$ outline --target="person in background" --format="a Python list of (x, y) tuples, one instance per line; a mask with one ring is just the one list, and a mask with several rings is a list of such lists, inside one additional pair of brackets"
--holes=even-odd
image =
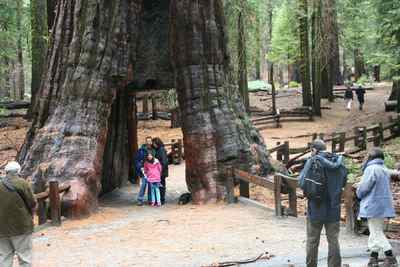
[(385, 257), (383, 266), (387, 267), (398, 266), (397, 261), (393, 254), (392, 247), (384, 233), (384, 223), (385, 219), (395, 217), (395, 212), (393, 204), (393, 198), (390, 185), (390, 177), (393, 172), (385, 167), (384, 162), (384, 154), (381, 148), (373, 148), (369, 153), (367, 160), (363, 167), (363, 174), (361, 182), (355, 185), (357, 189), (357, 197), (361, 200), (360, 207), (359, 218), (367, 218), (370, 234), (368, 244), (369, 249), (371, 252), (370, 258), (368, 266), (375, 267), (379, 266), (378, 260), (379, 252), (384, 252)]
[(5, 167), (6, 176), (0, 180), (0, 266), (5, 267), (13, 267), (14, 255), (18, 256), (19, 266), (26, 267), (32, 266), (32, 244), (33, 222), (33, 216), (36, 203), (30, 186), (28, 182), (18, 176), (21, 166), (16, 162), (9, 162)]
[(166, 150), (164, 145), (161, 139), (157, 137), (153, 139), (153, 146), (155, 150), (155, 156), (158, 160), (160, 163), (162, 167), (161, 180), (160, 194), (161, 198), (161, 204), (163, 205), (165, 204), (166, 186), (166, 179), (169, 175), (169, 168), (168, 166), (169, 162)]
[[(325, 228), (326, 235), (328, 243), (328, 267), (337, 267), (341, 266), (341, 257), (339, 241), (340, 223), (341, 197), (342, 193), (347, 181), (347, 170), (344, 165), (342, 156), (339, 156), (326, 152), (326, 145), (323, 140), (317, 139), (311, 145), (312, 157), (307, 160), (306, 164), (299, 177), (299, 184), (308, 199), (307, 222), (307, 248), (306, 263), (307, 267), (318, 267), (318, 250), (322, 228)], [(311, 184), (312, 188), (316, 181), (316, 176), (319, 172), (318, 176), (323, 178), (319, 184), (323, 190), (318, 190), (320, 193), (318, 197), (311, 194), (308, 189)]]
[(151, 202), (151, 198), (150, 187), (149, 187), (147, 179), (142, 170), (144, 166), (145, 160), (149, 154), (151, 154), (155, 157), (155, 151), (152, 144), (152, 138), (153, 137), (150, 136), (146, 137), (146, 143), (141, 146), (136, 154), (135, 161), (135, 166), (136, 174), (141, 180), (141, 184), (138, 197), (138, 205), (143, 205), (146, 189), (148, 189), (148, 200), (149, 204)]
[(344, 96), (346, 103), (346, 108), (350, 113), (352, 105), (353, 98), (354, 100), (354, 95), (351, 87), (348, 83), (346, 86), (345, 94)]
[(360, 85), (359, 85), (356, 90), (356, 93), (359, 104), (359, 110), (361, 111), (363, 110), (363, 106), (365, 102), (365, 93), (366, 93), (364, 88)]
[(162, 167), (159, 161), (150, 153), (149, 153), (146, 160), (144, 164), (144, 173), (150, 185), (151, 195), (151, 205), (153, 206), (157, 206), (157, 207), (161, 206), (160, 192), (159, 187), (160, 189), (160, 185), (161, 177)]

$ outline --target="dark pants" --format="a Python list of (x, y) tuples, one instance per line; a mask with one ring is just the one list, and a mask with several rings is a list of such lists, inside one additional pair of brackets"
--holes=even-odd
[(161, 181), (162, 187), (160, 187), (160, 189), (161, 203), (164, 204), (165, 202), (166, 186), (166, 177), (162, 176), (161, 177)]
[(307, 220), (307, 257), (306, 261), (307, 263), (307, 267), (318, 267), (318, 251), (320, 240), (320, 236), (323, 226), (325, 230), (328, 243), (328, 267), (341, 267), (341, 259), (339, 242), (338, 238), (340, 229), (340, 222), (326, 223), (317, 221), (313, 221)]

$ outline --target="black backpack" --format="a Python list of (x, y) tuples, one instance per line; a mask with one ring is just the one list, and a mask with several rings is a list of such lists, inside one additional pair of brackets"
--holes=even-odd
[(304, 179), (303, 190), (304, 194), (308, 199), (317, 200), (322, 200), (325, 198), (327, 189), (327, 177), (325, 169), (321, 160), (315, 157), (310, 160), (312, 160), (310, 168), (305, 175)]

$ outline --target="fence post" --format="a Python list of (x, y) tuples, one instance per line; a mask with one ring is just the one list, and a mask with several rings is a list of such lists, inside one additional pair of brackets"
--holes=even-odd
[(339, 152), (344, 152), (345, 150), (346, 137), (346, 133), (345, 132), (341, 132), (343, 133), (340, 133), (340, 141), (339, 148)]
[(241, 197), (250, 198), (250, 190), (249, 183), (245, 181), (241, 180), (239, 182), (239, 187), (240, 195)]
[(226, 169), (227, 181), (227, 202), (230, 204), (235, 203), (234, 188), (234, 168), (232, 167)]
[(275, 209), (275, 215), (278, 216), (282, 216), (281, 191), (281, 177), (277, 175), (275, 175), (274, 178), (274, 191)]
[(290, 154), (289, 141), (285, 141), (284, 144), (283, 160), (283, 162), (285, 165), (289, 163), (290, 159)]
[(49, 195), (51, 216), (52, 224), (55, 225), (61, 225), (61, 207), (59, 191), (59, 185), (58, 181), (49, 181)]
[(291, 211), (291, 215), (295, 217), (299, 216), (298, 215), (297, 206), (297, 197), (296, 186), (297, 182), (295, 182), (296, 184), (293, 184), (293, 181), (287, 181), (288, 183), (288, 187), (289, 203), (289, 207)]
[(332, 145), (331, 149), (332, 153), (334, 153), (338, 152), (338, 146), (340, 139), (339, 141), (339, 137), (337, 133), (335, 131), (332, 135)]
[(376, 148), (377, 147), (381, 145), (381, 138), (379, 128), (379, 126), (378, 126), (374, 128), (373, 129), (373, 144)]
[(37, 212), (38, 220), (38, 224), (41, 225), (47, 222), (47, 212), (46, 203), (44, 199), (38, 199), (38, 207)]
[(276, 144), (278, 148), (276, 152), (276, 158), (278, 161), (282, 161), (283, 156), (282, 151), (283, 150), (279, 147), (281, 144), (282, 143), (278, 142)]
[(152, 118), (153, 120), (157, 120), (158, 119), (157, 108), (157, 98), (155, 94), (154, 93), (151, 97), (152, 105)]
[(356, 220), (353, 208), (354, 204), (353, 194), (353, 184), (349, 183), (348, 183), (345, 188), (344, 195), (345, 201), (346, 221), (346, 229), (348, 233), (354, 233), (355, 231), (355, 224)]
[(354, 145), (359, 148), (359, 149), (364, 150), (367, 148), (367, 134), (366, 127), (356, 127), (354, 130), (355, 134)]
[(378, 130), (380, 138), (380, 143), (382, 144), (384, 141), (384, 130), (383, 123), (379, 123)]

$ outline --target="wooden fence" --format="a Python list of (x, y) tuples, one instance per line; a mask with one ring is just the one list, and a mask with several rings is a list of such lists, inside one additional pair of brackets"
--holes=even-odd
[[(298, 198), (303, 196), (297, 193), (298, 186), (297, 173), (294, 177), (279, 173), (275, 173), (269, 176), (265, 177), (254, 175), (244, 171), (236, 169), (232, 169), (232, 178), (239, 180), (239, 186), (240, 196), (250, 198), (250, 184), (254, 184), (263, 187), (272, 191), (274, 196), (274, 208), (276, 217), (284, 214), (297, 217), (298, 213), (297, 204)], [(382, 145), (384, 141), (400, 136), (400, 116), (395, 119), (391, 118), (391, 122), (386, 125), (381, 123), (368, 127), (359, 127), (355, 128), (352, 134), (348, 136), (344, 133), (335, 133), (329, 136), (318, 134), (313, 134), (309, 136), (313, 139), (319, 137), (331, 144), (330, 150), (334, 152), (345, 152), (347, 155), (367, 149), (369, 143), (373, 143), (374, 147)], [(298, 170), (302, 169), (305, 159), (300, 159), (310, 152), (310, 146), (295, 148), (290, 148), (288, 141), (281, 143), (277, 143), (276, 147), (269, 149), (269, 153), (276, 153), (276, 159), (281, 162), (288, 168), (299, 164)], [(354, 232), (356, 228), (356, 214), (354, 213), (355, 197), (355, 193), (353, 187), (353, 183), (348, 183), (345, 188), (342, 197), (344, 208), (346, 227), (349, 232)], [(282, 204), (283, 199), (281, 195), (288, 195), (288, 207), (284, 208)], [(353, 143), (351, 149), (346, 150), (346, 146), (349, 142)]]
[[(38, 224), (41, 225), (47, 222), (48, 217), (50, 217), (52, 225), (56, 225), (57, 226), (61, 225), (61, 205), (60, 194), (66, 192), (70, 189), (70, 185), (65, 185), (59, 186), (58, 181), (50, 181), (49, 184), (48, 190), (34, 195), (38, 203), (37, 212), (38, 220)], [(50, 209), (50, 216), (48, 216), (48, 210)], [(48, 204), (47, 204), (46, 200), (49, 199)], [(48, 208), (49, 205), (49, 209)]]
[(299, 108), (292, 110), (283, 110), (277, 109), (276, 113), (265, 113), (264, 115), (251, 119), (252, 123), (256, 126), (258, 130), (261, 130), (269, 128), (273, 125), (277, 128), (282, 127), (282, 122), (305, 121), (313, 121), (313, 112), (311, 107), (304, 108)]

